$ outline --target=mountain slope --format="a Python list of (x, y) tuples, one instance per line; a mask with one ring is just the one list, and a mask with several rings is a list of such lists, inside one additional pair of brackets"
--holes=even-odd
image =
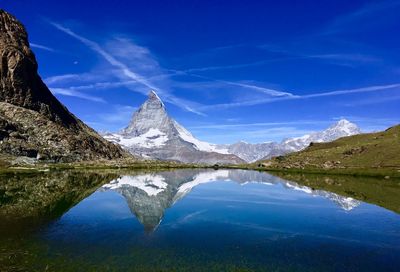
[(275, 142), (259, 143), (255, 144), (247, 143), (242, 141), (231, 145), (218, 145), (217, 147), (228, 152), (226, 153), (234, 154), (248, 162), (252, 162), (263, 159), (268, 159), (275, 156), (284, 155), (293, 152), (299, 151), (307, 147), (312, 142), (329, 142), (345, 136), (355, 135), (361, 133), (360, 129), (354, 124), (344, 119), (342, 119), (323, 131), (313, 133), (299, 137), (286, 139), (279, 143)]
[(114, 159), (128, 156), (122, 149), (104, 139), (72, 114), (55, 98), (37, 73), (38, 67), (35, 57), (29, 46), (28, 36), (22, 24), (15, 18), (4, 10), (0, 10), (0, 51), (2, 58), (0, 70), (0, 153), (16, 156), (26, 156), (44, 160), (65, 162), (100, 159)]
[(105, 138), (118, 144), (133, 154), (146, 158), (165, 160), (178, 161), (186, 163), (227, 164), (243, 163), (244, 161), (232, 154), (223, 154), (223, 152), (216, 152), (215, 146), (197, 139), (183, 127), (174, 120), (168, 116), (165, 106), (155, 92), (151, 91), (148, 98), (134, 114), (128, 126), (119, 133), (109, 133), (104, 135)]
[(381, 132), (375, 133), (362, 134), (341, 138), (332, 142), (326, 143), (314, 143), (304, 150), (281, 157), (278, 157), (264, 163), (269, 167), (276, 168), (320, 168), (324, 169), (359, 168), (391, 168), (400, 169), (400, 124)]

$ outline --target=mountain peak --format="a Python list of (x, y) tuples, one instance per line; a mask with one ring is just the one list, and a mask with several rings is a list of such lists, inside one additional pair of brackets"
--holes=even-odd
[(155, 129), (164, 133), (168, 131), (170, 126), (170, 119), (167, 114), (165, 107), (163, 103), (155, 91), (151, 90), (149, 93), (148, 98), (140, 107), (134, 114), (129, 124), (122, 132), (123, 135), (134, 137), (145, 134), (147, 132), (151, 129)]
[(26, 43), (27, 39), (27, 34), (25, 29), (23, 25), (13, 16), (7, 12), (2, 9), (0, 9), (0, 24), (1, 42), (4, 43), (18, 43), (19, 45), (22, 43)]
[(164, 108), (164, 105), (162, 101), (155, 91), (153, 90), (151, 90), (148, 95), (148, 101), (152, 101), (150, 102), (161, 104)]
[(355, 124), (351, 122), (346, 119), (341, 119), (332, 125), (328, 130), (341, 130), (345, 132), (349, 135), (352, 135), (361, 133), (361, 131), (359, 127)]
[(154, 90), (151, 90), (148, 95), (149, 99), (156, 99), (161, 100), (157, 94)]
[(346, 119), (341, 119), (334, 124), (337, 126), (343, 126), (347, 125), (352, 124), (351, 122)]

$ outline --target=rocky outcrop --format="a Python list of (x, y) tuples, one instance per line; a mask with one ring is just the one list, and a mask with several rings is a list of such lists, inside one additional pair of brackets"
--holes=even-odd
[(44, 160), (69, 162), (76, 161), (102, 159), (113, 159), (128, 156), (121, 148), (107, 141), (69, 112), (67, 108), (57, 100), (43, 82), (37, 72), (38, 66), (35, 56), (29, 46), (27, 31), (19, 21), (4, 10), (0, 10), (0, 52), (1, 56), (0, 77), (0, 153), (18, 156), (27, 156)]
[(0, 9), (0, 49), (1, 55), (0, 78), (0, 101), (36, 111), (52, 120), (68, 126), (77, 126), (77, 120), (69, 112), (52, 94), (37, 74), (38, 66), (34, 55), (29, 46), (27, 33), (22, 25), (13, 16)]
[(82, 161), (102, 159), (110, 159), (121, 158), (127, 155), (118, 147), (102, 138), (94, 131), (86, 126), (78, 120), (76, 128), (67, 127), (61, 123), (52, 121), (36, 111), (30, 110), (7, 103), (0, 102), (0, 152), (16, 156), (25, 156), (34, 158), (40, 160), (55, 162), (63, 162)]

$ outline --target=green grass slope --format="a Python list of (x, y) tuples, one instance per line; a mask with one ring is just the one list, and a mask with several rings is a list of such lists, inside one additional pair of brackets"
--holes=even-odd
[(384, 131), (375, 133), (362, 134), (341, 138), (332, 142), (326, 143), (312, 143), (309, 147), (302, 151), (282, 156), (276, 157), (270, 160), (260, 162), (259, 165), (266, 168), (303, 169), (385, 169), (400, 170), (400, 125), (396, 125)]

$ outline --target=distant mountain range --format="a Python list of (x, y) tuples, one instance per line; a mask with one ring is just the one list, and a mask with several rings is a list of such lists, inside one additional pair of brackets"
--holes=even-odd
[(273, 142), (255, 144), (247, 143), (242, 141), (234, 144), (221, 145), (213, 144), (198, 140), (187, 130), (179, 124), (167, 114), (165, 106), (161, 100), (154, 91), (151, 91), (147, 100), (134, 114), (132, 119), (127, 127), (118, 133), (107, 133), (102, 135), (108, 140), (117, 143), (130, 152), (135, 155), (144, 158), (179, 161), (189, 163), (203, 163), (212, 164), (217, 163), (224, 164), (250, 162), (273, 157), (301, 150), (305, 148), (312, 142), (328, 142), (344, 136), (354, 135), (361, 132), (359, 128), (354, 124), (344, 119), (339, 121), (324, 131), (312, 133), (301, 137), (286, 139), (279, 143)]
[(342, 119), (325, 130), (305, 135), (301, 137), (285, 139), (279, 143), (277, 142), (272, 142), (252, 144), (241, 141), (230, 145), (218, 145), (216, 151), (222, 151), (227, 153), (234, 154), (248, 162), (252, 162), (264, 159), (268, 159), (275, 156), (278, 156), (302, 150), (307, 147), (312, 143), (329, 142), (345, 136), (360, 134), (361, 132), (357, 125), (346, 120)]

